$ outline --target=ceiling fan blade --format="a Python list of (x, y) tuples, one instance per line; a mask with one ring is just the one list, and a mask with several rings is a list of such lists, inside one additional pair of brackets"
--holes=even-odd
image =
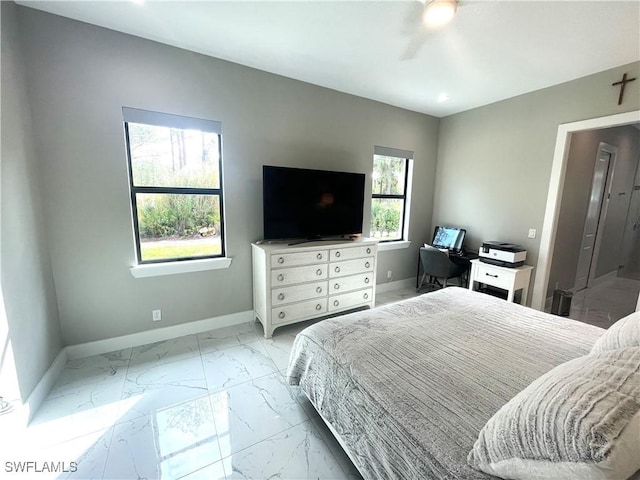
[(400, 58), (403, 61), (413, 59), (418, 53), (425, 41), (423, 28), (422, 17), (425, 1), (417, 0), (410, 4), (405, 15), (402, 27), (402, 35), (409, 37), (409, 42)]

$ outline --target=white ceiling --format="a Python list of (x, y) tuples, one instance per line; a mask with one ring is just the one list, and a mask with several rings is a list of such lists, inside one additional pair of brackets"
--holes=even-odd
[[(68, 2), (18, 1), (23, 5), (212, 56), (292, 78), (416, 111), (441, 117), (640, 60), (640, 0), (616, 1), (575, 1), (461, 0), (453, 22), (441, 30), (429, 30), (420, 23), (422, 5), (417, 1), (227, 1), (147, 1), (140, 5), (129, 1), (74, 1)], [(438, 102), (441, 93), (449, 94), (449, 101)], [(626, 88), (640, 88), (640, 80), (631, 84)]]

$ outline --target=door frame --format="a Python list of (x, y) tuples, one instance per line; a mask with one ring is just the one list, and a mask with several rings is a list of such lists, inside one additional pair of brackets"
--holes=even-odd
[(560, 207), (566, 174), (567, 163), (571, 137), (573, 132), (606, 128), (631, 124), (640, 122), (640, 110), (633, 111), (569, 123), (559, 125), (557, 133), (544, 218), (541, 233), (537, 267), (532, 295), (532, 307), (539, 310), (544, 310), (548, 285)]

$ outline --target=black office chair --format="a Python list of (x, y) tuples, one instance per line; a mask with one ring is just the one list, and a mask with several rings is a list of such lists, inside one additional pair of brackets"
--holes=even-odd
[[(448, 254), (436, 248), (430, 246), (420, 247), (420, 262), (422, 266), (423, 273), (416, 290), (420, 290), (426, 277), (429, 277), (428, 285), (434, 289), (447, 287), (449, 279), (458, 278), (458, 286), (463, 286), (464, 281), (463, 276), (468, 270), (468, 265), (454, 262), (450, 259)], [(442, 285), (438, 279), (443, 279)]]

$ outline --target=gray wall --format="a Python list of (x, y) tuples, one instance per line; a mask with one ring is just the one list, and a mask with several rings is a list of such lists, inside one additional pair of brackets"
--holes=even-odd
[(613, 174), (611, 195), (596, 271), (595, 278), (616, 271), (619, 265), (628, 261), (622, 246), (627, 216), (640, 149), (640, 131), (632, 126), (619, 127), (579, 132), (572, 135), (567, 163), (566, 178), (559, 214), (558, 225), (547, 296), (551, 296), (555, 288), (568, 289), (573, 288), (574, 284), (591, 187), (597, 152), (600, 142), (604, 142), (619, 148)]
[[(261, 165), (270, 164), (371, 173), (374, 144), (416, 151), (410, 237), (415, 241), (410, 249), (380, 253), (379, 279), (386, 282), (386, 270), (393, 270), (395, 280), (414, 276), (417, 249), (430, 230), (439, 119), (433, 118), (89, 25), (24, 8), (19, 9), (36, 138), (42, 174), (46, 217), (64, 344), (74, 344), (152, 329), (151, 309), (163, 309), (163, 321), (157, 326), (168, 326), (252, 309), (250, 243), (262, 237)], [(228, 253), (234, 260), (230, 269), (134, 280), (128, 270), (135, 260), (121, 111), (126, 106), (222, 121)], [(370, 204), (366, 202), (364, 224), (368, 225)]]
[[(16, 7), (12, 2), (1, 2), (1, 101), (2, 105), (1, 126), (1, 200), (0, 257), (2, 296), (4, 300), (4, 311), (0, 313), (0, 323), (6, 320), (8, 338), (1, 338), (0, 352), (2, 360), (2, 369), (14, 369), (18, 380), (20, 400), (26, 399), (62, 348), (61, 334), (53, 278), (46, 237), (41, 194), (40, 167), (37, 163), (33, 132), (24, 71), (22, 67)], [(10, 372), (3, 372), (2, 377), (12, 376)], [(15, 367), (11, 358), (13, 352)]]
[[(539, 242), (545, 210), (557, 131), (560, 124), (640, 109), (639, 89), (627, 88), (623, 105), (617, 106), (618, 91), (610, 85), (621, 78), (623, 73), (638, 77), (640, 72), (640, 62), (628, 65), (441, 119), (433, 219), (434, 224), (454, 224), (468, 229), (470, 247), (477, 249), (484, 240), (497, 240), (522, 244), (527, 250), (527, 264), (537, 265)], [(537, 239), (527, 239), (528, 228), (537, 228)]]

